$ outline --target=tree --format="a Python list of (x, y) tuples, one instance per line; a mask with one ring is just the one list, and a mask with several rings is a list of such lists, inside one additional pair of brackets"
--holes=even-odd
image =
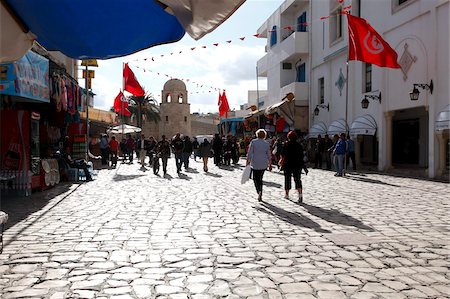
[(129, 102), (129, 106), (128, 108), (132, 114), (136, 117), (138, 127), (142, 128), (144, 116), (147, 121), (158, 123), (160, 120), (160, 112), (158, 104), (154, 97), (151, 93), (147, 93), (142, 96), (132, 96), (128, 98)]

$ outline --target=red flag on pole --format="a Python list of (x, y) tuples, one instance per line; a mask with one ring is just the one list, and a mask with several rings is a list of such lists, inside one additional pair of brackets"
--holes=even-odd
[(356, 60), (374, 64), (381, 67), (396, 68), (400, 68), (400, 66), (397, 62), (397, 53), (390, 46), (371, 26), (365, 19), (357, 17), (347, 14), (348, 20), (349, 43), (348, 60)]
[(114, 101), (114, 111), (120, 115), (131, 116), (131, 112), (127, 109), (128, 107), (128, 103), (121, 90), (118, 95), (116, 97)]
[(124, 64), (123, 74), (124, 86), (124, 90), (125, 90), (136, 96), (143, 96), (145, 93), (143, 89), (137, 80), (134, 74), (130, 68), (129, 69), (128, 62)]
[(220, 116), (225, 115), (225, 118), (228, 118), (228, 111), (230, 110), (227, 98), (224, 90), (221, 96), (219, 91), (219, 114)]

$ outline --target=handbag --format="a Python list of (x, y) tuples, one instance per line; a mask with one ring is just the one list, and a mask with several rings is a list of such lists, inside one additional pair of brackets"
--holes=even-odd
[(244, 170), (242, 174), (241, 180), (241, 184), (243, 184), (247, 182), (250, 178), (251, 172), (251, 166), (250, 164), (248, 165), (244, 168)]

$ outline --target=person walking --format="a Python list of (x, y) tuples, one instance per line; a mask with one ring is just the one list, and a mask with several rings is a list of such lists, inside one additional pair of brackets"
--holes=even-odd
[(141, 136), (137, 143), (137, 148), (139, 152), (139, 162), (143, 168), (145, 165), (145, 160), (147, 152), (148, 142), (145, 138), (145, 134), (141, 134)]
[(165, 135), (162, 135), (162, 139), (157, 143), (156, 148), (156, 154), (154, 159), (158, 159), (158, 155), (161, 159), (163, 170), (164, 175), (168, 174), (167, 173), (167, 162), (170, 156), (170, 146), (171, 146)]
[(184, 146), (182, 152), (182, 158), (184, 165), (186, 171), (189, 167), (189, 159), (191, 155), (193, 150), (192, 143), (189, 137), (190, 136), (185, 136), (183, 142), (184, 142)]
[(353, 172), (354, 171), (356, 171), (355, 151), (355, 146), (354, 142), (351, 138), (349, 134), (348, 133), (346, 142), (347, 146), (347, 151), (346, 168), (348, 169), (349, 162), (351, 159), (352, 165)]
[(109, 150), (109, 143), (108, 138), (106, 134), (101, 134), (99, 148), (100, 146), (101, 156), (101, 162), (102, 166), (106, 165), (108, 164)]
[(133, 162), (133, 158), (135, 147), (135, 141), (130, 134), (127, 135), (126, 146), (126, 152), (129, 158), (129, 164), (132, 164)]
[(199, 157), (200, 157), (199, 152), (199, 143), (197, 139), (197, 137), (193, 137), (192, 145), (193, 151), (194, 161), (196, 161), (196, 158)]
[(336, 166), (336, 172), (335, 176), (343, 176), (344, 160), (345, 162), (346, 146), (345, 133), (341, 133), (341, 134), (335, 145), (333, 152), (335, 156)]
[(203, 161), (203, 168), (204, 172), (208, 172), (208, 162), (209, 158), (211, 155), (211, 143), (206, 139), (208, 138), (204, 138), (203, 142), (199, 145), (199, 154)]
[(222, 157), (223, 143), (221, 138), (218, 133), (216, 133), (212, 141), (212, 147), (214, 155), (214, 163), (216, 166), (220, 166), (221, 164)]
[(110, 141), (109, 142), (110, 155), (111, 163), (111, 167), (116, 167), (118, 158), (118, 154), (119, 142), (117, 141), (115, 136), (112, 136)]
[(171, 146), (174, 153), (177, 172), (179, 174), (181, 170), (183, 161), (182, 154), (184, 146), (184, 143), (182, 139), (181, 138), (180, 133), (176, 133), (176, 134), (171, 143)]
[(303, 159), (304, 155), (304, 150), (301, 144), (297, 142), (298, 136), (294, 131), (290, 131), (287, 135), (287, 139), (288, 139), (283, 147), (281, 154), (281, 160), (283, 161), (283, 165), (285, 184), (284, 182), (285, 190), (285, 198), (289, 198), (289, 192), (291, 188), (291, 182), (292, 176), (294, 179), (295, 187), (298, 193), (298, 200), (300, 203), (303, 201), (302, 192), (301, 170), (304, 169), (306, 175), (308, 173), (308, 169), (307, 169)]
[(251, 165), (254, 184), (258, 195), (258, 201), (262, 201), (262, 196), (263, 176), (266, 169), (269, 168), (271, 171), (271, 157), (270, 144), (266, 140), (267, 134), (264, 129), (258, 129), (256, 133), (257, 138), (252, 140), (250, 143), (247, 156), (247, 165)]

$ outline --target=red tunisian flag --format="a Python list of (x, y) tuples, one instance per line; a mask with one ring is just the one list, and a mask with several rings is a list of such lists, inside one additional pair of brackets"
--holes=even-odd
[(371, 26), (365, 19), (357, 17), (347, 14), (348, 18), (349, 45), (348, 60), (357, 60), (377, 65), (381, 67), (396, 68), (400, 68), (400, 66), (397, 62), (397, 53), (390, 46)]
[(129, 69), (128, 63), (125, 63), (123, 71), (124, 90), (125, 90), (136, 96), (143, 96), (145, 92), (137, 80), (134, 74), (130, 68)]
[(118, 95), (116, 97), (114, 101), (114, 110), (119, 114), (127, 116), (131, 116), (131, 112), (127, 109), (128, 107), (128, 103), (121, 90)]
[(221, 96), (219, 91), (219, 103), (218, 101), (219, 109), (219, 115), (221, 116), (225, 114), (225, 118), (229, 117), (228, 116), (228, 111), (230, 110), (227, 98), (224, 90)]

